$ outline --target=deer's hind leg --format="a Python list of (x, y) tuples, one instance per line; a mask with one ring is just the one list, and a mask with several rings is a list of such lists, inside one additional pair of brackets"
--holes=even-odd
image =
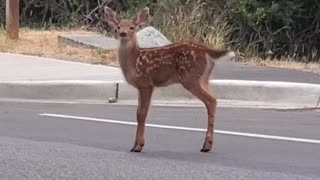
[(212, 149), (214, 140), (213, 138), (214, 134), (214, 124), (215, 118), (216, 106), (217, 102), (215, 97), (211, 95), (204, 84), (199, 81), (191, 81), (193, 82), (183, 83), (182, 85), (195, 96), (202, 101), (205, 105), (207, 110), (208, 116), (208, 125), (205, 140), (201, 152), (208, 152)]
[(214, 66), (215, 65), (211, 62), (207, 61), (206, 67), (202, 76), (188, 76), (190, 77), (180, 82), (181, 83), (185, 89), (186, 89), (199, 99), (205, 104), (207, 110), (208, 118), (208, 123), (207, 130), (204, 143), (201, 152), (208, 152), (212, 149), (214, 142), (214, 130), (215, 118), (217, 101), (215, 97), (212, 95), (209, 84), (209, 79)]

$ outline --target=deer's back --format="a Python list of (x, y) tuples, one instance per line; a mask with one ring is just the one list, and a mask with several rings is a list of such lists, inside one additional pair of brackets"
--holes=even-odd
[(139, 80), (138, 84), (145, 85), (151, 84), (155, 86), (164, 86), (176, 83), (189, 77), (200, 77), (204, 74), (206, 67), (212, 63), (208, 62), (207, 57), (207, 47), (203, 45), (199, 44), (189, 43), (182, 43), (180, 44), (174, 44), (161, 47), (153, 48), (142, 48), (139, 50), (140, 52), (135, 64), (137, 77)]

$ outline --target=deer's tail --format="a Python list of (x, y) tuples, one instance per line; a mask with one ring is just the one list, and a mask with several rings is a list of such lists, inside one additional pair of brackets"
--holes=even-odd
[(208, 55), (212, 61), (223, 60), (230, 60), (234, 58), (235, 58), (235, 53), (233, 51), (227, 50), (220, 50), (212, 49), (208, 49), (207, 54), (208, 52)]

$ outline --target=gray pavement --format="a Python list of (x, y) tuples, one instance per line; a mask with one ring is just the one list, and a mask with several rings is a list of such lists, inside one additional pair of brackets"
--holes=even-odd
[[(216, 134), (216, 145), (213, 153), (203, 154), (199, 152), (205, 133), (153, 128), (148, 127), (146, 133), (146, 144), (143, 154), (134, 154), (128, 152), (132, 145), (136, 127), (123, 125), (58, 118), (45, 117), (37, 115), (43, 113), (53, 113), (120, 120), (121, 121), (135, 121), (135, 106), (88, 105), (72, 104), (61, 104), (0, 102), (0, 176), (4, 179), (320, 179), (320, 148), (319, 144), (292, 142)], [(320, 116), (318, 111), (287, 112), (267, 110), (226, 108), (219, 108), (217, 114), (217, 122), (216, 129), (305, 138), (320, 139), (320, 134), (318, 130)], [(206, 125), (204, 108), (187, 108), (153, 107), (149, 118), (148, 123), (204, 128)]]
[(281, 81), (290, 82), (307, 83), (320, 84), (320, 74), (309, 72), (305, 72), (297, 70), (280, 68), (252, 65), (228, 61), (218, 61), (213, 72), (211, 77), (214, 79), (230, 79), (245, 80), (268, 81)]
[(0, 81), (31, 81), (64, 80), (97, 80), (110, 81), (114, 80), (117, 81), (122, 80), (122, 74), (118, 68), (110, 67), (99, 65), (94, 65), (82, 63), (73, 62), (57, 60), (46, 58), (30, 56), (23, 55), (19, 55), (4, 53), (0, 53)]

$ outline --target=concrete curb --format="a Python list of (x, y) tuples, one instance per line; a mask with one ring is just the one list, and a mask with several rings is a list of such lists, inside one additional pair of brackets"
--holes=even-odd
[[(137, 100), (137, 91), (125, 82), (113, 81), (73, 81), (20, 81), (0, 82), (0, 98), (29, 99), (55, 99), (76, 100), (80, 99), (97, 100), (101, 100), (116, 96), (117, 93), (120, 100)], [(303, 107), (320, 107), (320, 85), (316, 84), (295, 83), (283, 82), (263, 81), (265, 82), (257, 81), (227, 80), (212, 80), (210, 83), (211, 88), (218, 99), (226, 100), (249, 101), (255, 101), (278, 104), (288, 104)], [(182, 88), (181, 85), (173, 85), (168, 87), (158, 88), (154, 92), (153, 100), (168, 100), (172, 101), (177, 100), (194, 100), (195, 98), (187, 91)]]
[(33, 99), (64, 99), (68, 100), (77, 99), (100, 99), (110, 97), (114, 97), (116, 90), (116, 83), (111, 82), (99, 81), (81, 81), (68, 80), (64, 81), (18, 81), (4, 82), (0, 82), (0, 98), (10, 98)]
[(59, 35), (58, 38), (58, 43), (60, 44), (64, 44), (76, 47), (82, 47), (96, 49), (101, 48), (99, 49), (110, 50), (116, 50), (118, 47), (118, 42), (116, 39), (107, 37), (97, 34), (98, 35), (94, 35), (90, 34), (92, 35)]

